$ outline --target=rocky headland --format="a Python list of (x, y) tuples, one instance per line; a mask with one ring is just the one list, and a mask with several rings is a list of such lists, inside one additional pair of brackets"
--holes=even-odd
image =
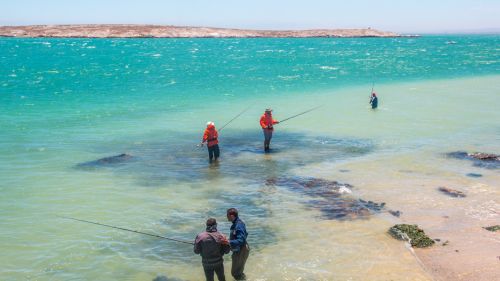
[(322, 29), (300, 30), (253, 30), (203, 27), (166, 26), (162, 25), (125, 25), (96, 24), (94, 25), (40, 25), (18, 26), (0, 26), (0, 37), (51, 37), (62, 38), (66, 37), (77, 38), (247, 38), (257, 38), (261, 37), (280, 38), (330, 37), (399, 37), (402, 35), (392, 32), (381, 31), (369, 28), (365, 29)]

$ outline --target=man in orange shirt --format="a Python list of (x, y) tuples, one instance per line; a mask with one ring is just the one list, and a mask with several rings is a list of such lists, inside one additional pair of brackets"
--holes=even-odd
[(273, 119), (272, 114), (272, 110), (273, 109), (270, 108), (266, 109), (264, 114), (261, 116), (260, 120), (260, 124), (263, 130), (264, 136), (265, 137), (264, 144), (264, 148), (265, 152), (269, 152), (270, 150), (270, 142), (272, 137), (273, 131), (273, 125), (279, 123), (279, 121)]
[(218, 133), (215, 127), (215, 126), (214, 122), (207, 122), (207, 127), (204, 132), (203, 139), (202, 138), (201, 147), (206, 141), (209, 155), (209, 160), (210, 162), (215, 161), (219, 158), (220, 152), (218, 144)]

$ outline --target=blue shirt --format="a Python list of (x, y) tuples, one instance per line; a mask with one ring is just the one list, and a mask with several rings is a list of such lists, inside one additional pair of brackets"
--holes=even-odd
[(370, 103), (372, 107), (372, 109), (374, 109), (378, 107), (378, 99), (375, 95), (375, 97), (371, 97), (370, 102)]
[(246, 225), (241, 219), (237, 218), (233, 221), (231, 228), (230, 229), (230, 237), (229, 241), (233, 252), (237, 252), (241, 250), (239, 249), (246, 244), (246, 241), (248, 234), (246, 230)]

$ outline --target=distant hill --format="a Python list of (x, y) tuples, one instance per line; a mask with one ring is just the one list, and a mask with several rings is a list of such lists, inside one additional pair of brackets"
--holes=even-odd
[(94, 24), (96, 25), (41, 25), (19, 26), (0, 26), (0, 36), (5, 37), (52, 37), (99, 38), (240, 38), (251, 37), (249, 38), (268, 37), (277, 38), (294, 37), (298, 38), (303, 37), (399, 37), (399, 34), (391, 32), (380, 31), (373, 29), (323, 29), (301, 30), (253, 30), (203, 27), (194, 27), (151, 25), (126, 25)]

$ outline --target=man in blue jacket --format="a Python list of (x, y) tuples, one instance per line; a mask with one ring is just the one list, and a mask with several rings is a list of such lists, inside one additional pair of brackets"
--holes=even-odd
[(372, 92), (372, 96), (371, 94), (370, 100), (369, 102), (372, 108), (372, 109), (376, 109), (378, 106), (378, 98), (375, 92)]
[(231, 208), (227, 210), (227, 219), (233, 223), (230, 229), (230, 235), (229, 242), (233, 253), (232, 256), (232, 264), (231, 273), (233, 277), (237, 280), (245, 280), (245, 274), (243, 273), (246, 261), (249, 255), (250, 250), (247, 242), (247, 238), (248, 234), (246, 230), (246, 226), (244, 222), (238, 217), (238, 212), (236, 208)]

